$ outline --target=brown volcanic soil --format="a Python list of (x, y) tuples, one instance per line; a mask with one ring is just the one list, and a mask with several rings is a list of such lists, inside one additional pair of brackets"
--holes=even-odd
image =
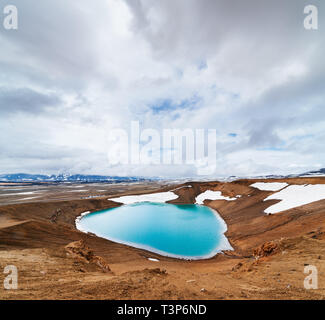
[[(175, 190), (180, 197), (170, 203), (193, 203), (196, 195), (207, 190), (221, 190), (223, 195), (233, 197), (239, 194), (243, 196), (235, 201), (216, 200), (212, 201), (206, 200), (205, 204), (217, 210), (228, 225), (227, 236), (235, 251), (228, 251), (207, 260), (187, 261), (162, 257), (153, 253), (119, 244), (88, 234), (82, 233), (75, 229), (74, 220), (81, 212), (98, 210), (120, 205), (106, 199), (110, 196), (129, 194), (149, 193), (160, 190), (172, 190), (182, 186), (140, 184), (135, 186), (106, 186), (105, 197), (86, 198), (85, 191), (65, 193), (59, 186), (45, 186), (46, 190), (39, 199), (32, 199), (27, 203), (16, 195), (5, 196), (9, 191), (1, 189), (0, 224), (0, 280), (5, 265), (15, 265), (18, 269), (18, 280), (19, 286), (17, 290), (0, 289), (0, 299), (325, 299), (325, 199), (297, 208), (273, 215), (264, 215), (264, 209), (277, 201), (262, 202), (272, 192), (262, 191), (248, 186), (258, 180), (240, 180), (229, 183), (215, 182), (193, 182), (184, 184), (192, 186)], [(305, 266), (310, 264), (318, 267), (318, 290), (306, 290), (303, 285)], [(314, 184), (325, 183), (325, 178), (297, 178), (271, 181), (285, 181), (291, 184)], [(26, 184), (23, 191), (31, 190), (35, 187)], [(149, 261), (148, 257), (159, 259), (159, 262)], [(86, 189), (95, 188), (88, 185)]]

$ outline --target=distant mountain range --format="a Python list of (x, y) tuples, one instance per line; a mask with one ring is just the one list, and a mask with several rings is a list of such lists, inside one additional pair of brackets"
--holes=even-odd
[[(314, 177), (325, 176), (325, 168), (324, 168), (317, 170), (313, 171), (309, 171), (304, 173), (295, 174), (285, 175), (268, 175), (251, 177), (248, 178), (265, 179), (281, 179), (286, 178), (305, 177)], [(231, 179), (229, 180), (235, 180), (245, 178), (243, 177), (230, 177)]]
[(127, 182), (129, 183), (142, 181), (149, 180), (149, 179), (138, 177), (126, 177), (112, 176), (90, 175), (85, 175), (77, 174), (73, 175), (67, 174), (51, 175), (29, 174), (21, 173), (16, 174), (4, 174), (0, 175), (0, 181), (5, 182), (103, 182), (116, 183)]
[(320, 169), (316, 171), (310, 171), (300, 175), (298, 176), (325, 176), (325, 168), (321, 168), (323, 169)]
[(286, 175), (270, 175), (250, 176), (230, 176), (226, 178), (222, 178), (210, 179), (212, 178), (202, 179), (205, 181), (212, 181), (216, 180), (223, 181), (231, 182), (232, 181), (244, 179), (283, 179), (287, 178), (308, 177), (325, 177), (325, 168), (323, 168), (318, 170), (305, 172), (305, 173), (294, 174)]
[[(159, 178), (127, 177), (94, 175), (68, 174), (49, 175), (31, 174), (20, 173), (16, 174), (4, 174), (0, 175), (0, 182), (72, 182), (86, 182), (90, 183), (95, 182), (117, 183), (121, 183), (125, 182), (128, 183), (152, 180), (162, 180)], [(310, 177), (325, 176), (325, 167), (319, 170), (306, 172), (301, 174), (281, 175), (270, 175), (250, 177), (248, 178), (275, 179), (283, 178), (304, 177)], [(247, 178), (249, 177), (240, 177), (233, 176), (220, 180), (234, 181), (232, 180), (243, 179)], [(217, 181), (221, 179), (216, 178)], [(181, 178), (179, 182), (181, 182)]]

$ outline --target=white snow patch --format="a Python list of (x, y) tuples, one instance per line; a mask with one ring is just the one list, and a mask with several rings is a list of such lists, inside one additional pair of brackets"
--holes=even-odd
[(15, 196), (24, 195), (28, 195), (37, 194), (41, 192), (39, 191), (33, 191), (31, 192), (23, 192), (17, 193), (1, 194), (0, 196)]
[(158, 262), (159, 262), (159, 260), (154, 258), (148, 258), (149, 261)]
[(185, 188), (190, 188), (193, 186), (189, 185), (184, 186), (180, 187), (170, 190), (173, 191), (179, 190)]
[(317, 201), (325, 199), (325, 184), (321, 184), (317, 185), (291, 185), (284, 189), (279, 192), (275, 193), (263, 200), (265, 201), (275, 199), (282, 201), (267, 208), (264, 212), (269, 214), (273, 214), (290, 209), (311, 203)]
[(141, 202), (154, 202), (165, 203), (163, 202), (174, 200), (178, 198), (178, 195), (170, 191), (168, 192), (164, 192), (148, 194), (138, 195), (128, 196), (124, 196), (116, 198), (109, 198), (108, 200), (119, 202), (125, 204), (131, 204)]
[(65, 186), (68, 188), (84, 188), (84, 186), (82, 185), (79, 185), (75, 186)]
[(16, 195), (29, 195), (37, 193), (39, 193), (39, 191), (35, 192), (37, 191), (30, 191), (32, 192), (28, 192), (16, 193)]
[(31, 199), (40, 198), (38, 197), (26, 197), (28, 198), (17, 199), (20, 201), (31, 200)]
[(200, 194), (195, 198), (196, 202), (196, 204), (203, 204), (205, 199), (212, 200), (225, 200), (230, 201), (237, 200), (237, 198), (233, 198), (222, 196), (222, 195), (221, 191), (216, 191), (208, 190)]
[(251, 185), (250, 186), (258, 189), (264, 191), (277, 191), (282, 189), (288, 186), (288, 184), (287, 183), (271, 182), (266, 182), (268, 183), (262, 182), (258, 182), (260, 183), (255, 183)]

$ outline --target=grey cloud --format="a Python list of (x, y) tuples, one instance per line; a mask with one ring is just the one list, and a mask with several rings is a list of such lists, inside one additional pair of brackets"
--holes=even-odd
[(16, 5), (19, 13), (19, 28), (14, 34), (0, 28), (0, 43), (10, 42), (10, 51), (2, 51), (3, 55), (7, 54), (16, 56), (16, 60), (11, 67), (13, 73), (17, 66), (19, 71), (29, 77), (35, 78), (36, 75), (40, 80), (53, 88), (63, 88), (67, 90), (81, 90), (85, 88), (90, 78), (97, 77), (107, 78), (108, 83), (113, 80), (107, 75), (102, 75), (96, 57), (96, 38), (95, 29), (97, 27), (96, 14), (106, 8), (100, 1), (93, 1), (91, 6), (87, 8), (88, 12), (83, 10), (78, 3), (71, 3), (61, 0), (54, 1), (48, 0), (41, 1), (33, 0), (26, 1), (22, 0), (14, 0), (10, 3)]
[[(161, 1), (143, 0), (125, 0), (132, 11), (134, 18), (133, 25), (136, 32), (141, 32), (148, 40), (154, 49), (159, 53), (159, 57), (166, 56), (177, 58), (179, 54), (183, 59), (185, 54), (190, 57), (214, 55), (223, 49), (224, 42), (230, 40), (243, 41), (250, 50), (251, 54), (255, 55), (265, 61), (265, 48), (271, 49), (274, 57), (280, 54), (286, 54), (282, 50), (294, 51), (298, 47), (306, 44), (305, 40), (309, 37), (303, 28), (303, 9), (306, 4), (303, 0), (294, 1), (288, 0), (267, 1), (253, 0), (242, 1), (238, 0), (206, 0), (202, 1), (196, 0)], [(274, 41), (281, 45), (279, 52), (273, 48)], [(313, 1), (320, 9), (324, 6), (322, 1)], [(263, 56), (257, 56), (260, 50)]]
[(20, 88), (16, 89), (10, 88), (5, 88), (1, 87), (0, 90), (0, 112), (1, 114), (21, 112), (34, 113), (39, 113), (45, 111), (46, 107), (51, 107), (58, 106), (61, 101), (57, 95), (53, 94), (48, 94), (37, 92), (31, 89), (27, 88)]
[(276, 147), (281, 145), (281, 140), (276, 133), (272, 130), (272, 126), (271, 125), (267, 123), (262, 123), (264, 124), (258, 127), (256, 126), (250, 131), (249, 132), (249, 136), (250, 136), (248, 144), (251, 147), (257, 147), (272, 148), (276, 148)]
[(59, 105), (61, 100), (57, 95), (53, 94), (48, 94), (37, 92), (28, 88), (20, 88), (16, 89), (10, 88), (5, 88), (1, 87), (0, 90), (0, 114), (9, 113), (22, 112), (35, 113), (39, 113), (44, 111), (46, 107), (53, 107)]

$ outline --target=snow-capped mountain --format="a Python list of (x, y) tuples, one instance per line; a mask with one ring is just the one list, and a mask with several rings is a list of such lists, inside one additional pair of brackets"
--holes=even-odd
[(310, 177), (325, 176), (325, 168), (323, 168), (315, 171), (311, 171), (304, 173), (298, 176), (303, 177)]
[(49, 175), (31, 174), (20, 173), (16, 174), (4, 174), (0, 175), (0, 181), (17, 182), (77, 182), (108, 182), (112, 183), (127, 182), (135, 182), (147, 180), (149, 179), (138, 177), (124, 177), (112, 176), (90, 175), (85, 175), (77, 174), (73, 175), (67, 174)]

